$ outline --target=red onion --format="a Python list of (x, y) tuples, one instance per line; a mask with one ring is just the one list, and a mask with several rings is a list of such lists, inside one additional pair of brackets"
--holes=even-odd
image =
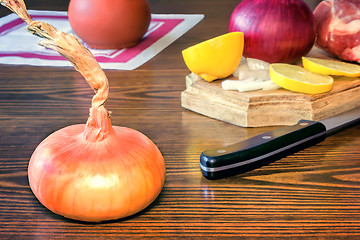
[(230, 18), (229, 27), (229, 32), (239, 31), (244, 33), (245, 42), (243, 55), (246, 57), (256, 58), (270, 63), (279, 62), (293, 63), (309, 52), (315, 42), (316, 30), (314, 16), (310, 8), (301, 0), (243, 0), (234, 10)]

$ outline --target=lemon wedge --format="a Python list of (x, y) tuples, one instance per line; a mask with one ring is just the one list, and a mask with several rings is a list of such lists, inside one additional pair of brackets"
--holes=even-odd
[(326, 75), (338, 75), (342, 76), (355, 77), (360, 76), (360, 66), (356, 64), (353, 64), (335, 60), (317, 58), (307, 57), (302, 57), (302, 60), (304, 68), (312, 72), (321, 74)]
[(286, 89), (297, 92), (303, 93), (314, 94), (323, 93), (331, 90), (333, 85), (333, 78), (327, 75), (323, 75), (311, 72), (299, 66), (295, 65), (280, 63), (275, 63), (270, 65), (269, 71), (271, 80), (276, 84)]
[(190, 47), (182, 51), (183, 58), (190, 71), (209, 82), (219, 79), (227, 77), (233, 73), (233, 72), (239, 64), (242, 56), (244, 45), (244, 35), (240, 32), (231, 32), (205, 41)]

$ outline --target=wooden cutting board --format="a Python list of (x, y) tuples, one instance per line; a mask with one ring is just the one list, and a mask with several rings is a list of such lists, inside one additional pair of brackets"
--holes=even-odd
[(190, 73), (186, 78), (186, 88), (181, 95), (181, 102), (183, 107), (190, 110), (204, 115), (213, 118), (240, 126), (245, 127), (254, 127), (296, 124), (300, 119), (313, 120), (320, 120), (360, 106), (360, 78), (339, 77), (335, 78), (333, 89), (329, 92), (321, 94), (314, 95), (298, 93), (283, 89), (265, 91), (261, 90), (241, 93), (237, 91), (222, 90), (221, 85), (222, 79), (209, 83)]

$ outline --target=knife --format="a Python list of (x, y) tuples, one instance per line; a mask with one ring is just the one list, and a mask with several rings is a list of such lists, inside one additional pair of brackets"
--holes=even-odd
[(295, 125), (281, 128), (258, 135), (243, 141), (216, 149), (208, 150), (201, 153), (200, 160), (200, 167), (203, 175), (208, 179), (212, 180), (226, 177), (249, 171), (260, 167), (305, 148), (323, 141), (326, 137), (344, 129), (359, 123), (360, 119), (360, 106), (348, 111), (320, 121), (301, 120)]

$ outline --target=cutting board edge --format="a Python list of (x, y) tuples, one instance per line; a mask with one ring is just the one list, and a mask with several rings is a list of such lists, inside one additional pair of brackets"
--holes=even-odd
[[(187, 88), (181, 94), (181, 101), (182, 107), (209, 117), (239, 126), (244, 127), (257, 127), (272, 126), (291, 125), (295, 124), (301, 119), (314, 120), (318, 121), (353, 108), (360, 106), (360, 99), (356, 96), (360, 96), (360, 86), (348, 89), (344, 91), (335, 93), (318, 98), (303, 98), (303, 101), (287, 101), (280, 98), (276, 101), (266, 101), (262, 102), (256, 101), (241, 100), (237, 100), (232, 99), (228, 102), (222, 100), (220, 94), (208, 94), (207, 89), (202, 88), (203, 84), (196, 84), (196, 81), (191, 84), (187, 84)], [(333, 102), (341, 102), (341, 107), (334, 106)], [(292, 107), (292, 112), (280, 111), (288, 108)], [(270, 106), (266, 112), (264, 109)], [(222, 98), (229, 98), (229, 95)], [(279, 114), (274, 114), (277, 110)], [(221, 111), (216, 110), (221, 108)]]

